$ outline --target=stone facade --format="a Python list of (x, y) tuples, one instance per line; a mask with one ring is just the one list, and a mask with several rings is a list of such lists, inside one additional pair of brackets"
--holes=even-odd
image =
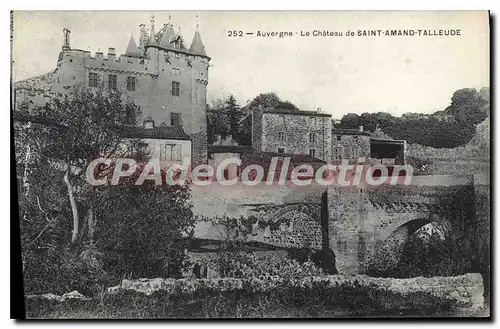
[(289, 154), (295, 154), (310, 155), (324, 161), (329, 161), (331, 157), (330, 153), (331, 145), (331, 115), (312, 111), (297, 111), (268, 108), (264, 109), (254, 109), (252, 123), (252, 143), (255, 151), (260, 152), (267, 152)]
[(368, 160), (370, 156), (370, 135), (366, 132), (358, 130), (343, 130), (333, 129), (331, 139), (331, 153), (333, 161), (337, 160), (348, 159), (350, 163), (358, 162), (360, 157), (362, 163), (364, 159)]

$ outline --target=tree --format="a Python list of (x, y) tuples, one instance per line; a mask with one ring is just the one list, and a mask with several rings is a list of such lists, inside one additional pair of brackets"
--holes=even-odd
[(262, 93), (255, 97), (249, 104), (250, 109), (261, 106), (264, 108), (268, 107), (273, 108), (286, 109), (295, 110), (299, 110), (294, 104), (289, 101), (285, 101), (281, 100), (279, 96), (273, 92), (267, 93)]
[(212, 144), (216, 141), (216, 136), (221, 136), (222, 139), (225, 139), (230, 133), (230, 129), (229, 124), (225, 110), (225, 102), (219, 99), (215, 101), (211, 107), (207, 104), (207, 138), (208, 144)]
[(483, 88), (479, 94), (474, 88), (466, 88), (455, 91), (452, 97), (450, 106), (444, 111), (454, 116), (461, 121), (476, 124), (484, 120), (489, 113), (489, 88)]
[(227, 118), (227, 122), (229, 122), (229, 133), (231, 136), (235, 136), (239, 133), (240, 129), (240, 124), (239, 122), (243, 115), (238, 104), (237, 105), (236, 99), (231, 94), (225, 102), (225, 113)]
[(101, 250), (105, 250), (104, 265), (107, 270), (116, 277), (181, 277), (185, 259), (184, 250), (186, 246), (184, 240), (194, 224), (188, 186), (159, 186), (151, 182), (138, 186), (134, 185), (137, 175), (124, 180), (119, 185), (105, 187), (98, 190), (96, 202), (96, 208), (100, 209), (101, 215), (97, 217), (95, 243)]
[(63, 172), (61, 179), (63, 180), (67, 188), (67, 196), (70, 202), (73, 220), (73, 228), (71, 242), (74, 243), (78, 240), (81, 223), (80, 209), (86, 212), (85, 217), (92, 222), (93, 212), (91, 202), (91, 195), (93, 190), (85, 181), (85, 174), (87, 167), (91, 161), (98, 158), (123, 157), (128, 156), (133, 143), (124, 138), (123, 133), (127, 127), (136, 126), (141, 114), (139, 108), (134, 104), (123, 101), (120, 93), (114, 93), (106, 94), (102, 88), (95, 92), (84, 91), (76, 89), (71, 97), (66, 97), (62, 99), (54, 99), (45, 106), (39, 110), (38, 118), (45, 122), (43, 128), (32, 132), (37, 135), (31, 137), (38, 142), (38, 151), (41, 157), (52, 163)]
[[(188, 187), (136, 186), (125, 180), (118, 186), (93, 187), (86, 182), (85, 175), (88, 164), (96, 158), (129, 157), (139, 161), (147, 161), (149, 155), (134, 151), (138, 140), (126, 139), (123, 132), (136, 126), (140, 117), (140, 111), (137, 106), (124, 100), (119, 93), (108, 94), (102, 90), (94, 92), (74, 90), (72, 97), (54, 99), (44, 107), (28, 113), (23, 105), (15, 115), (17, 122), (15, 132), (17, 173), (20, 189), (20, 218), (26, 283), (29, 291), (43, 291), (65, 292), (80, 286), (89, 286), (83, 278), (88, 278), (89, 282), (96, 282), (104, 270), (120, 278), (125, 272), (137, 275), (166, 274), (165, 264), (175, 265), (170, 272), (177, 275), (184, 259), (182, 244), (182, 234), (192, 226), (191, 206), (189, 202), (189, 191)], [(108, 175), (114, 168), (95, 173), (102, 176)], [(22, 184), (27, 176), (29, 184)]]

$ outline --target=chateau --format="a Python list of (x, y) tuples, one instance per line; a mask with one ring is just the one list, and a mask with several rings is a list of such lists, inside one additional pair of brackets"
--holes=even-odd
[(140, 36), (138, 42), (131, 36), (123, 54), (117, 56), (114, 48), (109, 48), (107, 55), (97, 51), (94, 56), (88, 51), (72, 48), (70, 42), (71, 31), (63, 29), (63, 42), (55, 70), (48, 74), (15, 83), (14, 99), (20, 100), (26, 97), (31, 104), (41, 105), (51, 97), (71, 94), (75, 87), (94, 88), (101, 88), (120, 91), (124, 97), (129, 98), (141, 108), (144, 118), (153, 119), (156, 127), (169, 126), (181, 126), (192, 140), (193, 160), (204, 160), (207, 156), (206, 133), (206, 112), (208, 73), (210, 59), (205, 50), (198, 27), (189, 46), (185, 42), (181, 32), (168, 22), (156, 31), (154, 16), (151, 16), (149, 31), (144, 23), (140, 25)]

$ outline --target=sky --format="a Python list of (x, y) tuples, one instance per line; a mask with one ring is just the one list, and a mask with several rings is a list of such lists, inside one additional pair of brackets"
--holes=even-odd
[[(12, 51), (14, 82), (54, 70), (63, 40), (62, 28), (71, 29), (71, 47), (95, 52), (100, 51), (106, 54), (109, 47), (115, 47), (118, 55), (124, 52), (130, 36), (139, 37), (139, 24), (144, 23), (149, 29), (151, 13), (155, 15), (156, 31), (170, 20), (176, 30), (180, 27), (186, 43), (190, 44), (197, 24), (211, 64), (209, 75), (208, 102), (233, 94), (242, 106), (262, 92), (274, 92), (284, 100), (289, 100), (303, 110), (321, 109), (339, 119), (345, 114), (383, 111), (398, 115), (409, 112), (430, 113), (447, 108), (454, 90), (465, 88), (489, 87), (489, 26), (487, 12), (430, 12), (290, 11), (286, 12), (266, 11), (171, 11), (148, 12), (138, 11), (19, 11), (14, 13), (14, 25)], [(460, 29), (460, 36), (358, 36), (358, 31), (387, 29), (438, 30)], [(344, 36), (300, 36), (312, 30), (342, 32)], [(291, 37), (262, 37), (255, 34), (259, 32), (293, 32)], [(243, 37), (228, 36), (228, 31), (243, 31)], [(355, 36), (346, 36), (347, 31), (353, 31)]]

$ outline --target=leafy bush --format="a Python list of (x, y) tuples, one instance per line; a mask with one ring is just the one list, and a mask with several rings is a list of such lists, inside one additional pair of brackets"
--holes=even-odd
[(284, 277), (289, 279), (294, 278), (300, 278), (306, 276), (315, 276), (323, 274), (322, 270), (316, 267), (313, 262), (309, 261), (301, 263), (284, 255), (279, 254), (275, 257), (271, 257), (266, 253), (234, 252), (223, 251), (218, 255), (216, 267), (219, 274), (223, 277), (248, 278), (252, 277), (262, 279), (277, 277)]
[(41, 294), (49, 292), (62, 295), (71, 291), (76, 290), (85, 295), (94, 295), (102, 291), (104, 288), (117, 283), (117, 280), (113, 280), (104, 270), (101, 262), (88, 252), (79, 253), (78, 250), (52, 248), (50, 249), (42, 249), (32, 254), (25, 258), (24, 285), (26, 294)]

